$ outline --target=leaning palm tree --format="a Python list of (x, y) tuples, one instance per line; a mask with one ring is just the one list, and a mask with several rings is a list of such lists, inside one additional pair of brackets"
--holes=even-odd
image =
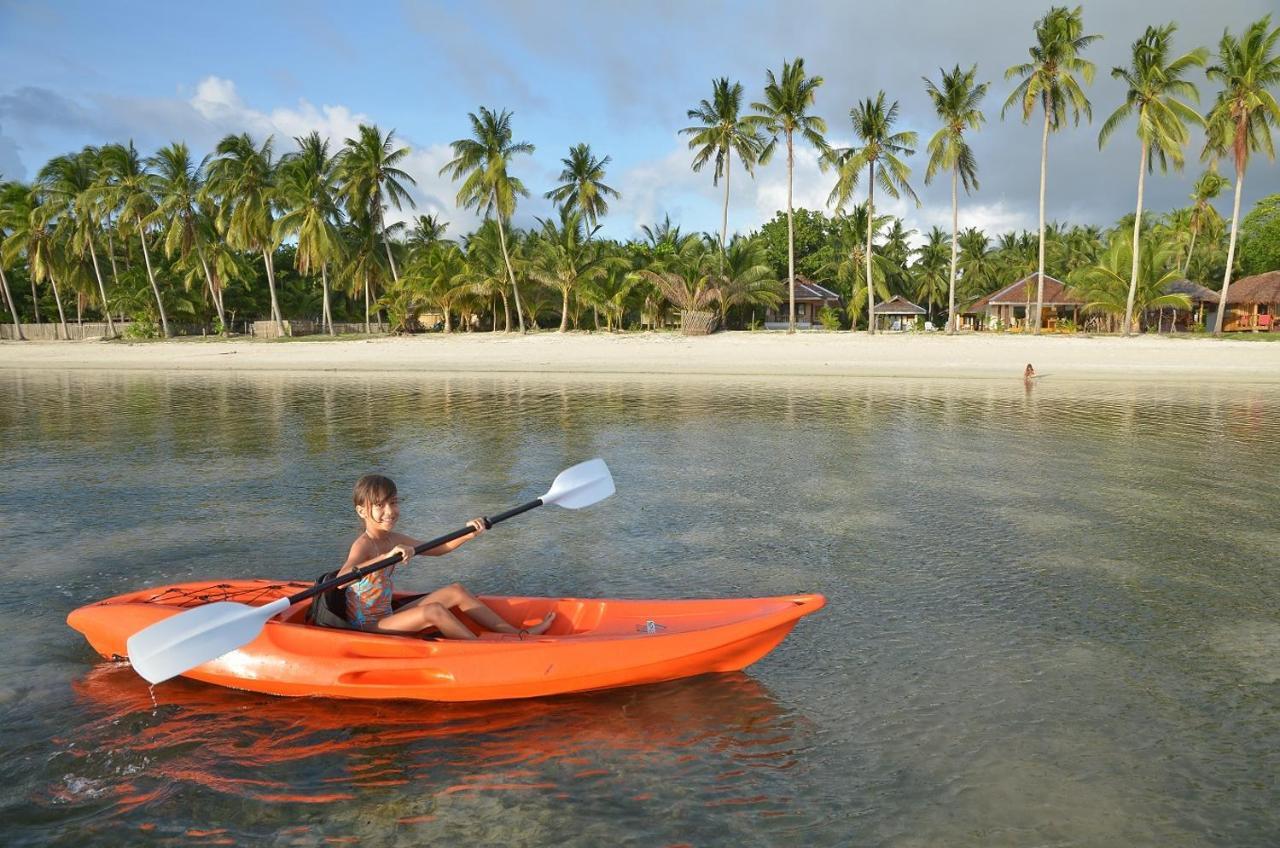
[(406, 201), (411, 208), (415, 205), (404, 184), (416, 185), (416, 179), (397, 166), (410, 152), (408, 147), (396, 148), (393, 142), (394, 129), (383, 136), (377, 126), (360, 124), (356, 138), (346, 138), (344, 147), (338, 155), (337, 173), (342, 195), (351, 214), (356, 214), (355, 210), (363, 209), (380, 231), (393, 280), (398, 280), (398, 272), (392, 252), (385, 222), (386, 199), (399, 210)]
[(0, 174), (0, 285), (14, 325), (15, 336), (16, 340), (25, 340), (25, 338), (16, 307), (5, 273), (6, 260), (4, 254), (3, 245), (8, 235), (6, 222), (9, 209), (21, 201), (18, 200), (25, 192), (23, 188), (15, 183), (4, 181)]
[(775, 150), (780, 135), (785, 139), (788, 171), (787, 194), (789, 315), (788, 333), (795, 333), (795, 274), (793, 204), (794, 140), (797, 133), (824, 155), (829, 149), (824, 135), (828, 129), (823, 118), (808, 114), (808, 110), (814, 103), (816, 91), (824, 82), (821, 76), (806, 76), (802, 57), (792, 62), (784, 61), (781, 76), (776, 78), (772, 70), (767, 71), (767, 81), (764, 91), (764, 101), (751, 104), (757, 114), (750, 117), (751, 124), (771, 137), (761, 150), (758, 161), (766, 165)]
[(155, 210), (156, 202), (151, 193), (151, 174), (131, 141), (126, 146), (119, 144), (106, 145), (101, 151), (101, 169), (99, 179), (99, 192), (107, 208), (118, 210), (120, 220), (136, 228), (141, 242), (148, 278), (156, 304), (164, 337), (171, 336), (166, 311), (150, 258), (147, 242), (147, 226), (143, 220)]
[(617, 199), (622, 197), (617, 190), (604, 183), (605, 168), (611, 160), (610, 155), (598, 160), (592, 153), (588, 144), (583, 143), (570, 147), (569, 156), (561, 160), (563, 167), (559, 177), (561, 184), (545, 193), (545, 197), (554, 201), (565, 209), (576, 211), (587, 226), (589, 237), (608, 210), (607, 198)]
[(94, 214), (97, 205), (92, 200), (97, 178), (96, 168), (98, 157), (96, 149), (86, 148), (82, 153), (59, 156), (49, 161), (39, 173), (38, 181), (48, 201), (58, 209), (57, 214), (68, 234), (68, 247), (79, 258), (89, 253), (95, 274), (101, 304), (109, 336), (116, 335), (95, 246), (99, 227)]
[(482, 106), (478, 113), (469, 113), (473, 136), (451, 142), (455, 158), (441, 169), (440, 175), (447, 174), (454, 180), (464, 179), (456, 200), (464, 208), (475, 208), (486, 218), (493, 214), (496, 218), (502, 253), (514, 299), (520, 333), (524, 333), (524, 318), (506, 239), (505, 225), (514, 213), (517, 196), (528, 196), (528, 192), (521, 181), (507, 172), (510, 161), (517, 154), (532, 154), (534, 146), (526, 142), (514, 142), (511, 124), (512, 113), (506, 110), (496, 113)]
[(927, 185), (939, 171), (951, 171), (952, 226), (948, 291), (947, 334), (956, 332), (955, 291), (958, 262), (958, 184), (963, 183), (967, 195), (978, 188), (976, 158), (964, 134), (965, 129), (977, 130), (986, 120), (979, 106), (988, 88), (988, 83), (976, 83), (977, 64), (963, 72), (958, 64), (950, 73), (940, 69), (941, 86), (925, 78), (926, 90), (943, 125), (930, 140), (927, 147), (930, 156), (925, 176)]
[(1220, 41), (1216, 62), (1206, 69), (1207, 76), (1223, 86), (1207, 118), (1205, 158), (1231, 154), (1236, 174), (1232, 221), (1226, 265), (1214, 330), (1215, 335), (1221, 335), (1237, 241), (1241, 198), (1245, 173), (1251, 153), (1265, 151), (1273, 161), (1275, 156), (1270, 126), (1280, 123), (1280, 106), (1271, 90), (1280, 83), (1280, 56), (1275, 52), (1280, 36), (1280, 27), (1270, 29), (1270, 16), (1265, 16), (1249, 26), (1239, 39), (1225, 31)]
[(1155, 160), (1165, 172), (1169, 162), (1180, 171), (1184, 162), (1183, 149), (1190, 139), (1187, 124), (1201, 125), (1203, 121), (1196, 110), (1179, 98), (1184, 97), (1198, 103), (1199, 95), (1195, 85), (1182, 77), (1193, 67), (1204, 66), (1208, 55), (1207, 49), (1197, 48), (1176, 58), (1171, 57), (1171, 41), (1177, 25), (1172, 23), (1162, 27), (1148, 27), (1143, 35), (1132, 44), (1131, 65), (1127, 68), (1114, 67), (1111, 75), (1128, 86), (1124, 103), (1104, 122), (1099, 135), (1100, 149), (1125, 118), (1136, 114), (1140, 153), (1137, 202), (1132, 239), (1133, 251), (1128, 306), (1122, 323), (1124, 335), (1128, 336), (1132, 323), (1141, 251), (1140, 231), (1145, 176)]
[(334, 335), (328, 275), (328, 266), (339, 258), (342, 246), (339, 224), (341, 219), (334, 157), (329, 155), (329, 142), (314, 131), (306, 136), (294, 138), (300, 150), (283, 158), (280, 169), (278, 194), (283, 213), (275, 223), (275, 239), (279, 241), (286, 237), (295, 237), (297, 246), (295, 261), (298, 272), (306, 278), (319, 268), (322, 284), (322, 319), (328, 333)]
[(1030, 119), (1038, 104), (1044, 111), (1044, 126), (1042, 136), (1039, 205), (1039, 251), (1036, 304), (1032, 327), (1034, 333), (1039, 333), (1043, 298), (1045, 239), (1045, 192), (1049, 133), (1061, 129), (1069, 110), (1077, 126), (1082, 112), (1091, 120), (1091, 105), (1077, 79), (1077, 74), (1089, 85), (1092, 81), (1096, 66), (1080, 57), (1080, 53), (1101, 36), (1083, 34), (1082, 6), (1077, 6), (1073, 11), (1063, 7), (1052, 7), (1035, 25), (1036, 44), (1029, 48), (1031, 62), (1013, 66), (1006, 70), (1006, 79), (1022, 78), (1002, 107), (1002, 117), (1014, 103), (1020, 104), (1024, 123)]
[[(837, 181), (827, 200), (839, 211), (851, 200), (864, 166), (868, 173), (867, 227), (865, 260), (866, 270), (865, 279), (873, 279), (872, 271), (874, 204), (874, 189), (877, 181), (885, 193), (896, 199), (905, 194), (919, 205), (918, 198), (908, 182), (911, 170), (902, 159), (914, 154), (918, 136), (912, 131), (892, 132), (898, 116), (899, 106), (898, 101), (886, 106), (886, 94), (881, 90), (874, 100), (869, 98), (849, 112), (853, 128), (863, 145), (831, 151), (829, 160), (837, 168)], [(874, 287), (868, 286), (869, 334), (875, 334)]]
[(273, 152), (273, 139), (269, 136), (259, 148), (247, 133), (225, 136), (216, 147), (216, 157), (209, 166), (205, 194), (219, 202), (217, 226), (232, 249), (261, 253), (266, 271), (269, 290), (272, 319), (280, 336), (284, 335), (283, 322), (277, 299), (273, 255), (277, 242), (273, 236), (273, 207), (276, 191), (276, 168)]
[(1188, 274), (1198, 234), (1207, 222), (1219, 217), (1212, 203), (1231, 183), (1216, 171), (1216, 160), (1208, 170), (1203, 173), (1195, 184), (1190, 197), (1193, 201), (1189, 222), (1191, 237), (1183, 270), (1184, 277)]
[(181, 263), (187, 263), (192, 255), (196, 256), (221, 327), (225, 333), (228, 327), (220, 286), (215, 283), (215, 277), (206, 257), (206, 245), (211, 240), (210, 223), (203, 213), (201, 199), (209, 157), (194, 162), (186, 143), (176, 142), (160, 149), (147, 163), (152, 173), (151, 188), (157, 200), (156, 210), (147, 218), (147, 224), (157, 224), (164, 233), (163, 246), (167, 257), (177, 257)]
[(70, 338), (57, 279), (58, 270), (63, 264), (61, 254), (63, 250), (55, 224), (58, 205), (37, 189), (26, 191), (5, 209), (4, 228), (9, 233), (3, 244), (3, 262), (13, 264), (21, 254), (25, 257), (28, 274), (32, 282), (34, 300), (36, 283), (48, 282), (53, 292), (64, 340)]
[(741, 115), (743, 88), (741, 84), (722, 78), (713, 81), (713, 93), (710, 101), (703, 99), (696, 108), (687, 111), (687, 118), (699, 121), (698, 125), (681, 129), (680, 134), (692, 136), (688, 143), (689, 150), (697, 150), (691, 168), (697, 173), (710, 161), (714, 161), (713, 186), (723, 177), (725, 184), (725, 191), (720, 235), (721, 269), (726, 249), (731, 160), (736, 153), (748, 175), (752, 175), (767, 142), (756, 123), (751, 118)]

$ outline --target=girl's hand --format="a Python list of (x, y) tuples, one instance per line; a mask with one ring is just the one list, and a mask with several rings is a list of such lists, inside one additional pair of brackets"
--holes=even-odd
[(401, 544), (392, 549), (393, 550), (388, 553), (393, 554), (396, 552), (400, 552), (402, 558), (398, 564), (405, 564), (415, 556), (415, 551), (413, 545)]
[(472, 528), (473, 532), (472, 538), (480, 535), (488, 529), (488, 525), (486, 519), (482, 517), (470, 520), (467, 525)]

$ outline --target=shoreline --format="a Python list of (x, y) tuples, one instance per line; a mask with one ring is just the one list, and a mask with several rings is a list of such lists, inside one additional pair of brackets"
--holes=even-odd
[(687, 337), (672, 333), (561, 333), (544, 331), (524, 336), (488, 333), (335, 339), (306, 337), (285, 341), (191, 338), (144, 342), (58, 341), (0, 341), (0, 369), (56, 371), (77, 370), (179, 372), (406, 372), (443, 374), (584, 375), (612, 376), (999, 379), (1020, 378), (1028, 361), (1040, 375), (1058, 380), (1140, 380), (1280, 383), (1280, 343), (1197, 337), (1142, 336), (1138, 337), (1019, 336), (1002, 334), (924, 335), (804, 332), (789, 336), (781, 332), (724, 332), (704, 337)]

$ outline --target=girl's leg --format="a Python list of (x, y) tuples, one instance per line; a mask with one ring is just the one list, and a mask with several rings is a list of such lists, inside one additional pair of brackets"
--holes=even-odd
[[(413, 603), (418, 604), (434, 603), (449, 609), (456, 608), (460, 610), (482, 627), (490, 631), (513, 634), (520, 632), (520, 629), (507, 622), (460, 584), (454, 583), (427, 595)], [(536, 635), (543, 633), (549, 628), (555, 615), (552, 611), (539, 624), (525, 629), (529, 634)]]
[(477, 639), (476, 635), (450, 611), (448, 607), (423, 600), (406, 606), (377, 622), (376, 631), (387, 633), (415, 633), (434, 628), (447, 638), (460, 639)]

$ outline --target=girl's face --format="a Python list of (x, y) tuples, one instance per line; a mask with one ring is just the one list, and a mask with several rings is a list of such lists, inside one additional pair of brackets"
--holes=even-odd
[(358, 508), (357, 513), (363, 519), (368, 530), (376, 529), (383, 532), (390, 532), (397, 522), (399, 515), (399, 503), (398, 496), (393, 496), (380, 503), (370, 503)]

